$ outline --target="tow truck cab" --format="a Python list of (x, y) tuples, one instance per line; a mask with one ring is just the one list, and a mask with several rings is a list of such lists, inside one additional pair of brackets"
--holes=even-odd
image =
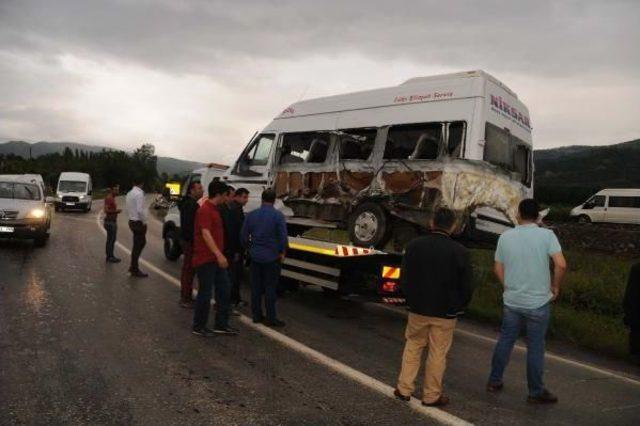
[[(164, 250), (165, 256), (168, 260), (175, 261), (181, 256), (182, 250), (180, 240), (180, 212), (177, 204), (170, 208), (163, 220), (163, 229), (162, 233), (164, 244)], [(189, 187), (193, 182), (202, 182), (206, 198), (208, 184), (213, 180), (221, 178), (226, 170), (225, 166), (215, 164), (211, 164), (207, 167), (201, 168), (192, 171), (186, 179), (181, 188), (180, 199), (187, 196)]]

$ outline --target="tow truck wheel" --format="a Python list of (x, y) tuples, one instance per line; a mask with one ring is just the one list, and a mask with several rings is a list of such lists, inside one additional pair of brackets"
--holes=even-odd
[(165, 233), (164, 242), (164, 250), (165, 256), (168, 260), (175, 261), (179, 258), (182, 252), (178, 235), (175, 229), (170, 229)]
[(382, 248), (389, 239), (390, 221), (387, 213), (379, 204), (372, 202), (366, 202), (361, 204), (356, 208), (351, 216), (349, 223), (349, 236), (352, 243), (358, 246)]

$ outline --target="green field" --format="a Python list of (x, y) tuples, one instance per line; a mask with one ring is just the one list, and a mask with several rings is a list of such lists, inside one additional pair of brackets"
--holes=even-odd
[[(572, 343), (578, 346), (618, 357), (627, 357), (627, 332), (622, 323), (622, 302), (628, 274), (633, 260), (609, 255), (572, 251), (567, 251), (566, 255), (569, 267), (559, 298), (554, 304), (551, 326), (549, 334), (552, 338)], [(471, 249), (474, 268), (475, 284), (474, 296), (467, 312), (468, 317), (489, 323), (498, 324), (501, 318), (502, 304), (502, 288), (492, 272), (493, 264), (493, 251), (484, 249)], [(348, 237), (344, 231), (334, 230), (314, 229), (306, 233), (305, 236), (343, 243), (348, 243)]]

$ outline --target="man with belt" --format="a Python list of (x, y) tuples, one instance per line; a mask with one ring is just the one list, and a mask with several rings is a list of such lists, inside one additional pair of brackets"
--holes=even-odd
[(458, 316), (462, 313), (470, 301), (472, 294), (472, 268), (468, 251), (465, 247), (451, 238), (456, 219), (454, 212), (445, 208), (440, 208), (435, 213), (430, 225), (432, 231), (425, 236), (413, 240), (409, 243), (403, 256), (401, 284), (410, 311), (405, 332), (406, 341), (398, 383), (394, 396), (403, 401), (409, 401), (414, 390), (416, 377), (420, 367), (423, 350), (428, 347), (424, 376), (422, 402), (424, 406), (437, 407), (447, 405), (450, 399), (443, 393), (443, 378), (445, 371), (448, 352), (451, 346)]
[[(276, 291), (281, 271), (281, 263), (284, 259), (288, 245), (286, 221), (284, 215), (274, 207), (276, 195), (272, 189), (266, 189), (262, 194), (262, 204), (260, 208), (252, 211), (247, 216), (242, 228), (241, 241), (249, 250), (251, 261), (250, 271), (251, 291), (251, 306), (253, 321), (255, 323), (263, 322), (266, 326), (281, 327), (286, 324), (278, 318), (276, 312)], [(266, 310), (266, 321), (264, 318), (262, 306), (263, 298)]]
[(149, 275), (139, 270), (139, 258), (143, 249), (146, 244), (146, 233), (147, 229), (146, 220), (146, 212), (144, 206), (144, 192), (142, 189), (143, 181), (139, 178), (135, 178), (133, 182), (133, 188), (126, 194), (126, 208), (129, 220), (129, 227), (133, 234), (133, 246), (131, 252), (131, 261), (129, 271), (132, 277), (145, 278)]
[(103, 226), (107, 233), (106, 248), (106, 262), (111, 263), (118, 263), (122, 260), (114, 256), (114, 247), (117, 235), (117, 215), (122, 211), (117, 206), (115, 199), (119, 191), (119, 185), (115, 185), (108, 188), (108, 193), (104, 200), (104, 215)]

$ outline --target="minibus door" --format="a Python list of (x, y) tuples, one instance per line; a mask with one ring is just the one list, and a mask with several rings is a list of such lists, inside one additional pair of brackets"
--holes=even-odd
[(223, 181), (237, 189), (243, 187), (249, 191), (249, 200), (245, 208), (246, 213), (260, 206), (261, 202), (261, 195), (264, 189), (270, 185), (270, 177), (271, 163), (273, 158), (275, 143), (275, 134), (270, 133), (258, 134), (258, 135), (252, 139), (239, 158), (230, 173), (223, 177)]

